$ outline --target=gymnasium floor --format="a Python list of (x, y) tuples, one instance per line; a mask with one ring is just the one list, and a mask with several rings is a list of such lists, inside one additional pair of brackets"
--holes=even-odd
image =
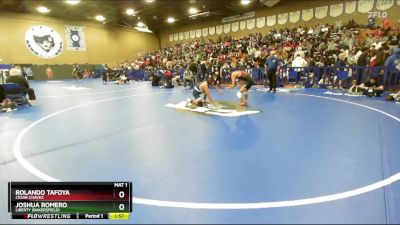
[[(324, 95), (322, 90), (279, 92), (274, 95), (254, 90), (249, 93), (250, 108), (261, 110), (258, 114), (231, 118), (180, 112), (164, 106), (168, 103), (176, 103), (191, 97), (191, 91), (182, 88), (168, 89), (153, 88), (147, 83), (138, 83), (126, 85), (103, 85), (100, 80), (88, 80), (78, 85), (89, 89), (79, 90), (64, 89), (77, 84), (67, 80), (59, 83), (32, 81), (38, 99), (33, 107), (0, 114), (0, 223), (27, 223), (23, 221), (7, 219), (7, 182), (52, 180), (69, 181), (133, 181), (134, 205), (131, 219), (123, 223), (341, 223), (400, 223), (400, 118), (400, 105), (372, 98)], [(214, 99), (237, 102), (236, 91), (225, 91), (221, 96), (213, 90)], [(28, 223), (117, 223), (112, 221), (42, 221)]]

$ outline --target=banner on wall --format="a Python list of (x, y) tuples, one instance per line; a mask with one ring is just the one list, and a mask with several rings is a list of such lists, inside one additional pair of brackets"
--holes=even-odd
[(379, 0), (377, 1), (376, 2), (376, 7), (378, 10), (382, 10), (383, 11), (388, 9), (392, 7), (393, 7), (394, 3), (394, 0)]
[(54, 58), (61, 54), (64, 45), (61, 37), (58, 32), (57, 32), (52, 28), (47, 26), (41, 25), (36, 25), (38, 26), (33, 26), (28, 29), (25, 34), (25, 42), (28, 49), (35, 55), (39, 57), (47, 59)]
[(249, 19), (251, 20), (247, 20), (247, 29), (250, 30), (255, 28), (255, 19)]
[(319, 7), (315, 8), (315, 17), (318, 19), (322, 19), (326, 17), (328, 13), (329, 7), (327, 6), (321, 6), (323, 7)]
[(294, 23), (298, 22), (300, 19), (300, 11), (296, 11), (294, 12), (290, 12), (289, 15), (289, 22)]
[(223, 25), (224, 33), (229, 33), (231, 29), (231, 24), (229, 23), (227, 24), (225, 24)]
[(173, 40), (173, 34), (170, 34), (169, 37), (169, 41), (172, 42)]
[(257, 18), (257, 28), (261, 28), (265, 26), (265, 17), (261, 17)]
[(208, 28), (203, 28), (202, 31), (202, 35), (203, 37), (208, 36)]
[(179, 34), (179, 40), (183, 40), (184, 38), (184, 33), (182, 32), (180, 33)]
[(66, 38), (66, 40), (67, 50), (78, 51), (86, 51), (86, 44), (84, 32), (84, 27), (78, 26), (65, 25), (64, 27)]
[(232, 25), (232, 32), (237, 32), (239, 29), (239, 22), (233, 22)]
[(345, 5), (345, 13), (347, 14), (351, 14), (355, 12), (357, 3), (356, 1), (351, 1), (353, 2), (346, 2)]
[(276, 21), (276, 15), (271, 15), (273, 16), (268, 16), (267, 19), (267, 26), (271, 26), (275, 25)]
[(400, 7), (400, 0), (397, 0), (397, 5), (399, 5)]
[(312, 8), (310, 9), (308, 9), (302, 10), (302, 20), (305, 21), (310, 21), (314, 16), (314, 9)]
[(282, 13), (284, 14), (279, 14), (278, 17), (278, 24), (282, 25), (287, 23), (288, 19), (288, 13)]
[(175, 35), (174, 33), (174, 41), (178, 41), (179, 40), (179, 36), (177, 32)]
[(358, 3), (358, 12), (362, 13), (366, 13), (372, 10), (374, 5), (374, 0), (359, 0)]
[(210, 35), (214, 35), (215, 33), (215, 27), (209, 27), (209, 33)]
[(250, 18), (254, 17), (255, 15), (255, 11), (250, 12), (246, 13), (245, 13), (241, 15), (236, 15), (228, 17), (223, 17), (222, 19), (222, 23), (223, 23), (239, 20)]
[(185, 39), (189, 39), (190, 38), (190, 34), (189, 31), (185, 31), (184, 34)]
[(218, 35), (222, 34), (223, 30), (223, 26), (222, 25), (218, 25), (217, 27), (216, 25), (216, 32)]
[(196, 37), (199, 38), (200, 38), (202, 34), (201, 33), (201, 29), (197, 29), (196, 32)]
[(193, 31), (190, 31), (190, 38), (193, 39), (196, 37), (196, 33), (195, 30), (191, 30)]
[(240, 21), (240, 30), (245, 30), (246, 28), (246, 21)]
[(337, 17), (341, 15), (342, 15), (343, 11), (343, 3), (339, 3), (341, 4), (330, 5), (329, 14), (332, 17)]

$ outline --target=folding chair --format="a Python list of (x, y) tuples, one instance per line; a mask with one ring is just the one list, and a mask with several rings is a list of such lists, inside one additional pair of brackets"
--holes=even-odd
[(291, 68), (289, 70), (288, 79), (288, 83), (292, 82), (291, 81), (291, 80), (295, 80), (295, 83), (297, 83), (299, 79), (299, 72), (294, 70), (295, 69)]

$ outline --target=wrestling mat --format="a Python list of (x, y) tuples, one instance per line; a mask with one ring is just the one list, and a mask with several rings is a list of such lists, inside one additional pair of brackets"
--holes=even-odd
[(224, 104), (220, 102), (218, 102), (214, 105), (210, 104), (207, 105), (207, 107), (198, 107), (194, 108), (190, 107), (187, 106), (187, 101), (182, 101), (178, 103), (177, 104), (169, 103), (165, 105), (165, 106), (179, 110), (182, 110), (192, 112), (209, 115), (212, 115), (228, 117), (234, 117), (259, 113), (262, 111), (256, 110), (243, 110), (239, 108), (230, 106), (228, 104)]

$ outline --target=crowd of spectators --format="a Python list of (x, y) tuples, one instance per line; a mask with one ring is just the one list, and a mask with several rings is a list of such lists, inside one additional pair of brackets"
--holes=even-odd
[[(172, 77), (178, 76), (177, 71), (184, 70), (186, 74), (190, 72), (195, 78), (195, 82), (203, 80), (206, 76), (213, 75), (220, 83), (229, 78), (229, 73), (234, 70), (248, 70), (255, 68), (266, 69), (266, 61), (269, 56), (274, 56), (281, 60), (281, 68), (294, 67), (335, 67), (339, 70), (349, 70), (343, 67), (355, 66), (369, 68), (363, 71), (355, 69), (349, 72), (349, 78), (355, 79), (355, 84), (359, 85), (365, 81), (369, 81), (369, 76), (378, 76), (377, 83), (382, 82), (379, 78), (383, 73), (382, 67), (386, 64), (398, 69), (398, 61), (394, 60), (396, 54), (400, 54), (397, 49), (400, 40), (399, 25), (392, 25), (391, 21), (385, 19), (380, 26), (372, 26), (360, 25), (352, 20), (340, 27), (327, 24), (319, 24), (313, 27), (304, 27), (273, 29), (265, 33), (253, 33), (241, 38), (235, 38), (231, 36), (220, 37), (216, 40), (208, 39), (198, 39), (176, 44), (170, 47), (163, 48), (157, 51), (144, 54), (135, 60), (125, 62), (120, 65), (119, 70), (137, 70), (162, 71), (165, 75), (166, 71), (172, 71)], [(311, 85), (318, 85), (324, 83), (330, 84), (336, 81), (336, 77), (326, 77), (325, 79), (313, 80), (313, 74), (311, 74)], [(280, 73), (281, 78), (288, 74)], [(304, 71), (298, 68), (299, 73)], [(342, 88), (340, 81), (338, 87)], [(352, 80), (348, 79), (351, 85)]]

